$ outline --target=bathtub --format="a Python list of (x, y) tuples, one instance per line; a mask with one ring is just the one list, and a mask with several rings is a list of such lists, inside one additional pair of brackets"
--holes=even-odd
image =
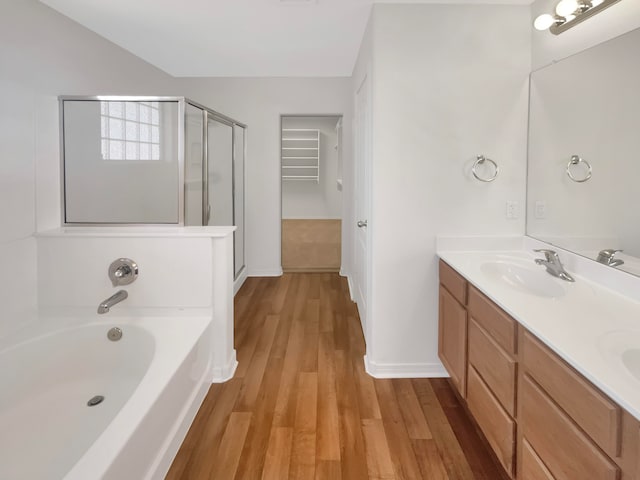
[[(155, 479), (164, 477), (211, 383), (211, 314), (175, 312), (168, 316), (165, 310), (161, 316), (126, 317), (110, 314), (84, 321), (80, 318), (58, 317), (44, 319), (10, 339), (4, 338), (0, 345), (0, 479), (55, 479), (76, 480), (107, 479)], [(107, 333), (113, 327), (121, 328), (123, 335), (119, 341), (108, 340)], [(95, 396), (103, 396), (105, 400), (94, 406), (86, 403)]]

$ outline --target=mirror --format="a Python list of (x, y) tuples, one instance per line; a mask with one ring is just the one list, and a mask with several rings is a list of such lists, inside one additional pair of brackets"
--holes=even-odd
[(64, 163), (64, 223), (108, 223), (121, 224), (132, 223), (177, 224), (180, 220), (180, 175), (181, 161), (179, 153), (179, 114), (178, 101), (154, 101), (78, 100), (64, 99), (62, 103)]
[[(638, 56), (640, 28), (626, 34), (531, 73), (528, 174), (527, 187), (527, 235), (579, 254), (636, 275), (640, 275), (640, 198), (640, 121), (640, 62)], [(604, 250), (622, 250), (611, 257), (600, 252)]]

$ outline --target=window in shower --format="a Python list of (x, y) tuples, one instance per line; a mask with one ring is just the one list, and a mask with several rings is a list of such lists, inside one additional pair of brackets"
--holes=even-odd
[(100, 105), (101, 111), (101, 152), (103, 160), (160, 160), (160, 107), (158, 102), (102, 101)]

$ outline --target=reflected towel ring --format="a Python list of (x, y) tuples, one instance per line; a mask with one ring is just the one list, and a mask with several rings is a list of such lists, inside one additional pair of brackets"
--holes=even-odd
[[(499, 168), (496, 162), (491, 159), (486, 157), (483, 155), (477, 155), (477, 158), (472, 168), (472, 172), (474, 177), (478, 180), (482, 182), (491, 182), (495, 180), (499, 172)], [(491, 177), (485, 178), (482, 177), (477, 174), (476, 169), (477, 165), (482, 165), (486, 161), (493, 165), (494, 169), (494, 173)]]
[[(588, 181), (592, 176), (592, 168), (589, 162), (577, 155), (573, 155), (569, 161), (567, 165), (566, 172), (569, 178), (573, 181), (577, 183), (582, 183)], [(572, 166), (578, 165), (583, 162), (587, 169), (586, 176), (583, 178), (576, 178), (573, 174), (571, 170)]]

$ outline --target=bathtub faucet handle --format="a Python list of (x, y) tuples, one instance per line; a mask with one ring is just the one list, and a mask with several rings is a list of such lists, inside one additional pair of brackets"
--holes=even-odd
[(128, 258), (119, 258), (112, 262), (109, 267), (108, 274), (113, 286), (115, 287), (130, 284), (135, 281), (138, 275), (138, 265), (132, 260)]

